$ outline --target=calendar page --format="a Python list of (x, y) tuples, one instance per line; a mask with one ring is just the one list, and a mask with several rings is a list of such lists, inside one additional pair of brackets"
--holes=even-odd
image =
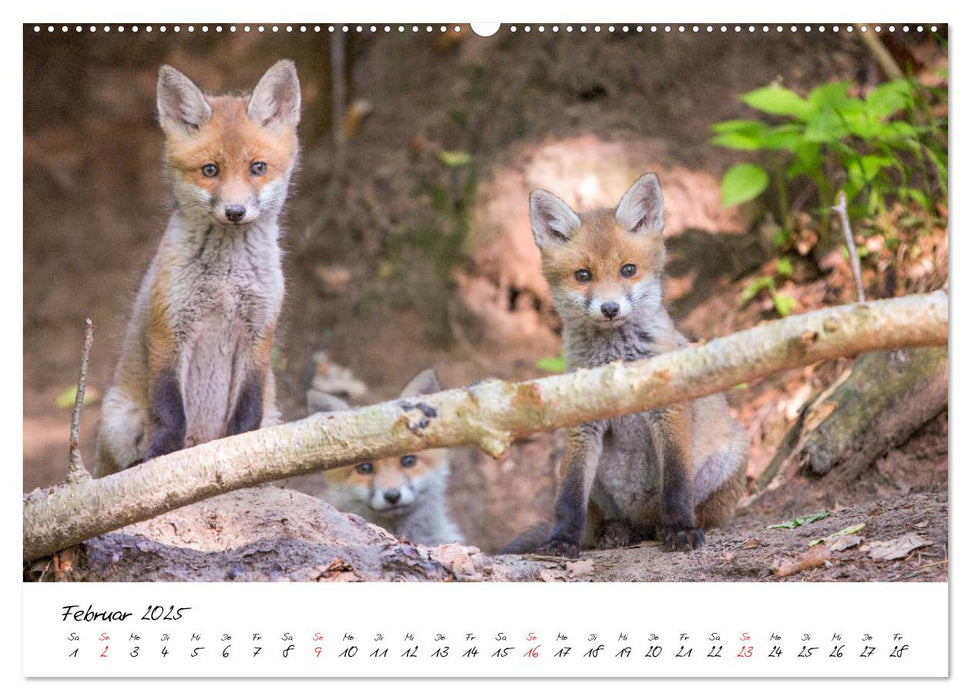
[(949, 678), (949, 23), (925, 8), (922, 22), (730, 21), (724, 16), (670, 23), (641, 8), (620, 21), (454, 22), (402, 22), (396, 14), (361, 22), (65, 21), (44, 13), (23, 20), (23, 677), (27, 678)]

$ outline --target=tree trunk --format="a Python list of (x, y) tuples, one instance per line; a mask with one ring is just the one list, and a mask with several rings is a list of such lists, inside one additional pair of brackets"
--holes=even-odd
[(779, 371), (837, 357), (890, 348), (946, 345), (948, 336), (948, 295), (939, 293), (842, 306), (771, 322), (730, 336), (646, 360), (609, 365), (516, 384), (492, 380), (428, 396), (392, 401), (348, 412), (314, 415), (296, 422), (218, 440), (164, 456), (98, 480), (86, 479), (46, 491), (39, 489), (25, 496), (23, 558), (27, 562), (118, 528), (221, 493), (295, 475), (429, 448), (471, 444), (496, 457), (516, 438), (530, 434), (636, 412), (692, 399)]
[(859, 470), (865, 468), (881, 455), (902, 442), (946, 408), (948, 403), (948, 356), (946, 346), (905, 351), (900, 350), (869, 353), (858, 358), (851, 369), (804, 407), (796, 424), (791, 428), (770, 464), (759, 478), (758, 487), (764, 489), (784, 481), (803, 468), (818, 477), (835, 468)]

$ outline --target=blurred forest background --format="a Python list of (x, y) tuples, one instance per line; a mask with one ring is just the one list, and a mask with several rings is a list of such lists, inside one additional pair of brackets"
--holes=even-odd
[[(526, 197), (535, 186), (550, 190), (577, 208), (612, 206), (640, 173), (658, 172), (665, 197), (669, 261), (665, 295), (681, 331), (699, 341), (748, 328), (762, 320), (856, 300), (844, 245), (828, 209), (840, 189), (848, 192), (867, 296), (877, 298), (942, 288), (947, 280), (947, 29), (883, 32), (876, 48), (857, 32), (692, 33), (579, 31), (505, 27), (492, 37), (422, 27), (417, 31), (313, 32), (143, 31), (24, 33), (24, 490), (60, 482), (66, 475), (70, 413), (86, 317), (96, 326), (81, 435), (85, 460), (93, 463), (100, 397), (109, 384), (135, 291), (160, 239), (173, 200), (161, 168), (162, 133), (155, 122), (155, 80), (160, 64), (172, 64), (210, 93), (250, 89), (274, 60), (295, 59), (303, 93), (302, 160), (285, 214), (287, 295), (275, 358), (281, 406), (288, 420), (304, 416), (312, 383), (360, 404), (392, 398), (417, 371), (434, 366), (447, 388), (491, 377), (523, 379), (558, 370), (559, 332), (530, 232)], [(561, 440), (554, 434), (519, 443), (499, 463), (471, 450), (455, 450), (449, 502), (468, 542), (489, 551), (551, 512)], [(788, 499), (783, 508), (795, 512), (886, 495), (947, 489), (947, 409), (875, 467), (878, 478), (843, 480)], [(841, 360), (787, 373), (730, 391), (729, 403), (751, 438), (750, 485), (754, 486), (807, 401), (850, 366)], [(312, 475), (290, 485), (319, 494), (324, 480)]]

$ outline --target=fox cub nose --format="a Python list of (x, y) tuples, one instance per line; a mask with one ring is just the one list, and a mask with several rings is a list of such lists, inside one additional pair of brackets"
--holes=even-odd
[(387, 502), (391, 504), (395, 504), (399, 501), (401, 497), (401, 492), (397, 489), (389, 489), (384, 492), (384, 498)]
[(601, 305), (601, 311), (604, 316), (608, 319), (612, 319), (618, 314), (620, 307), (617, 302), (606, 302)]
[(246, 213), (246, 208), (241, 205), (231, 205), (226, 207), (225, 214), (228, 220), (235, 223), (241, 221), (244, 217)]

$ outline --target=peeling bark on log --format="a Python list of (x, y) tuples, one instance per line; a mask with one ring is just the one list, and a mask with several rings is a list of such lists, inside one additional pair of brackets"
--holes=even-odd
[(218, 440), (152, 460), (120, 473), (33, 492), (24, 497), (24, 561), (31, 561), (103, 533), (218, 494), (295, 475), (428, 448), (471, 444), (496, 457), (516, 438), (538, 432), (641, 411), (706, 395), (779, 371), (837, 357), (893, 348), (946, 345), (948, 336), (948, 295), (938, 293), (842, 306), (775, 321), (698, 346), (636, 362), (620, 363), (517, 384), (494, 380), (415, 399), (403, 399), (336, 414), (318, 414), (296, 422)]
[(772, 488), (802, 469), (820, 477), (835, 468), (861, 470), (890, 449), (900, 444), (948, 406), (948, 356), (946, 347), (869, 353), (858, 358), (850, 370), (805, 406), (798, 421), (788, 432), (772, 461), (760, 477), (758, 484), (759, 489)]

